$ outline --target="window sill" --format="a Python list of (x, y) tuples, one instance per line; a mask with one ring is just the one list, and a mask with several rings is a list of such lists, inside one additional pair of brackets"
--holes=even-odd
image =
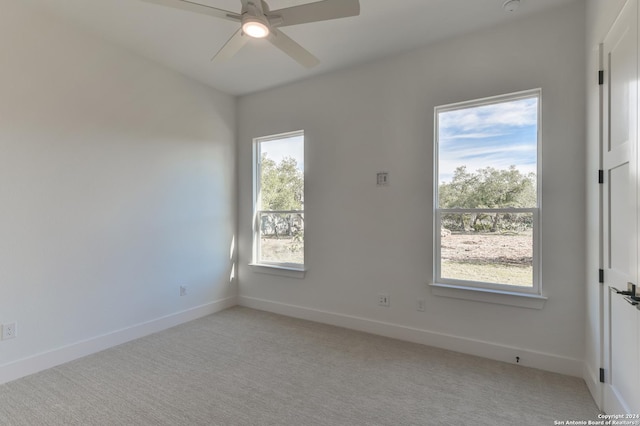
[(305, 277), (306, 270), (304, 267), (298, 268), (286, 266), (281, 266), (269, 264), (260, 264), (252, 263), (248, 265), (252, 271), (258, 273), (301, 279)]
[(511, 292), (460, 286), (435, 283), (437, 284), (430, 284), (432, 294), (439, 296), (498, 304), (534, 309), (543, 309), (548, 297), (539, 295)]

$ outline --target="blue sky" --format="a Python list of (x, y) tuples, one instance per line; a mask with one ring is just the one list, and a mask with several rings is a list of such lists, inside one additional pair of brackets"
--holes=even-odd
[(268, 157), (276, 162), (278, 165), (284, 157), (292, 157), (297, 160), (298, 167), (302, 172), (304, 169), (304, 140), (303, 136), (296, 136), (294, 137), (290, 137), (264, 142), (262, 142), (260, 148), (262, 153), (267, 153)]
[(513, 164), (523, 173), (537, 172), (537, 150), (538, 98), (536, 97), (443, 112), (438, 114), (439, 137), (439, 182), (447, 182), (451, 180), (454, 171), (458, 166), (466, 165), (468, 171), (472, 172), (489, 166), (498, 169), (506, 169)]

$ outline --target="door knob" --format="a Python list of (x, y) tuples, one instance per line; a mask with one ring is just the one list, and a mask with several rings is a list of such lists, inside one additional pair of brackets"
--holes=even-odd
[(617, 294), (619, 294), (627, 296), (635, 297), (636, 289), (636, 285), (628, 281), (627, 286), (627, 290), (625, 291), (621, 291), (617, 289), (615, 289)]

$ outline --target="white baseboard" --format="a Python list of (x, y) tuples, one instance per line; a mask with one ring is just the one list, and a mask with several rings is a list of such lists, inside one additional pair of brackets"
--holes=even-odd
[(611, 385), (607, 383), (604, 387), (604, 403), (606, 407), (609, 407), (607, 414), (635, 414), (629, 408), (622, 397)]
[(594, 401), (600, 410), (602, 410), (603, 404), (603, 388), (601, 382), (600, 384), (599, 372), (592, 370), (588, 364), (584, 362), (583, 373), (582, 377), (585, 381), (588, 388)]
[(237, 304), (237, 298), (233, 296), (162, 317), (78, 342), (59, 348), (6, 364), (0, 366), (0, 385), (38, 372), (127, 342), (151, 334), (224, 310)]
[(461, 337), (359, 317), (314, 309), (245, 296), (238, 296), (238, 305), (279, 314), (360, 331), (463, 353), (514, 364), (516, 357), (520, 357), (520, 365), (582, 378), (583, 374), (583, 360), (571, 358), (514, 347)]

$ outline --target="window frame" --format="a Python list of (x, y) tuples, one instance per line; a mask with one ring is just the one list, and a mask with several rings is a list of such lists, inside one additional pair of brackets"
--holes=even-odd
[[(470, 290), (485, 293), (492, 293), (510, 296), (520, 296), (543, 299), (542, 294), (540, 247), (542, 234), (540, 218), (542, 207), (542, 89), (529, 90), (461, 102), (438, 106), (434, 107), (434, 169), (433, 230), (434, 234), (432, 286), (447, 290)], [(515, 101), (529, 98), (537, 98), (537, 126), (536, 191), (537, 208), (471, 208), (447, 209), (439, 208), (439, 113)], [(497, 283), (446, 278), (442, 278), (441, 273), (441, 218), (443, 214), (452, 213), (477, 213), (475, 212), (492, 213), (529, 213), (533, 215), (532, 246), (532, 264), (533, 274), (531, 287)], [(441, 295), (455, 297), (458, 291), (449, 292), (440, 290)], [(520, 302), (510, 303), (507, 300), (506, 304), (520, 305)], [(485, 296), (475, 300), (487, 301)], [(468, 295), (460, 298), (469, 299)]]
[[(305, 216), (304, 201), (302, 210), (262, 210), (261, 201), (259, 196), (261, 185), (261, 151), (260, 147), (262, 143), (301, 136), (303, 145), (303, 154), (305, 147), (305, 135), (303, 129), (294, 131), (260, 137), (253, 138), (253, 209), (252, 232), (253, 237), (252, 246), (252, 258), (250, 266), (258, 267), (258, 272), (302, 278), (306, 269), (306, 240), (303, 244), (303, 257), (305, 263), (277, 262), (261, 261), (260, 227), (260, 218), (263, 213), (300, 213)], [(306, 176), (303, 168), (303, 178)], [(306, 189), (306, 185), (303, 194), (303, 200)]]

